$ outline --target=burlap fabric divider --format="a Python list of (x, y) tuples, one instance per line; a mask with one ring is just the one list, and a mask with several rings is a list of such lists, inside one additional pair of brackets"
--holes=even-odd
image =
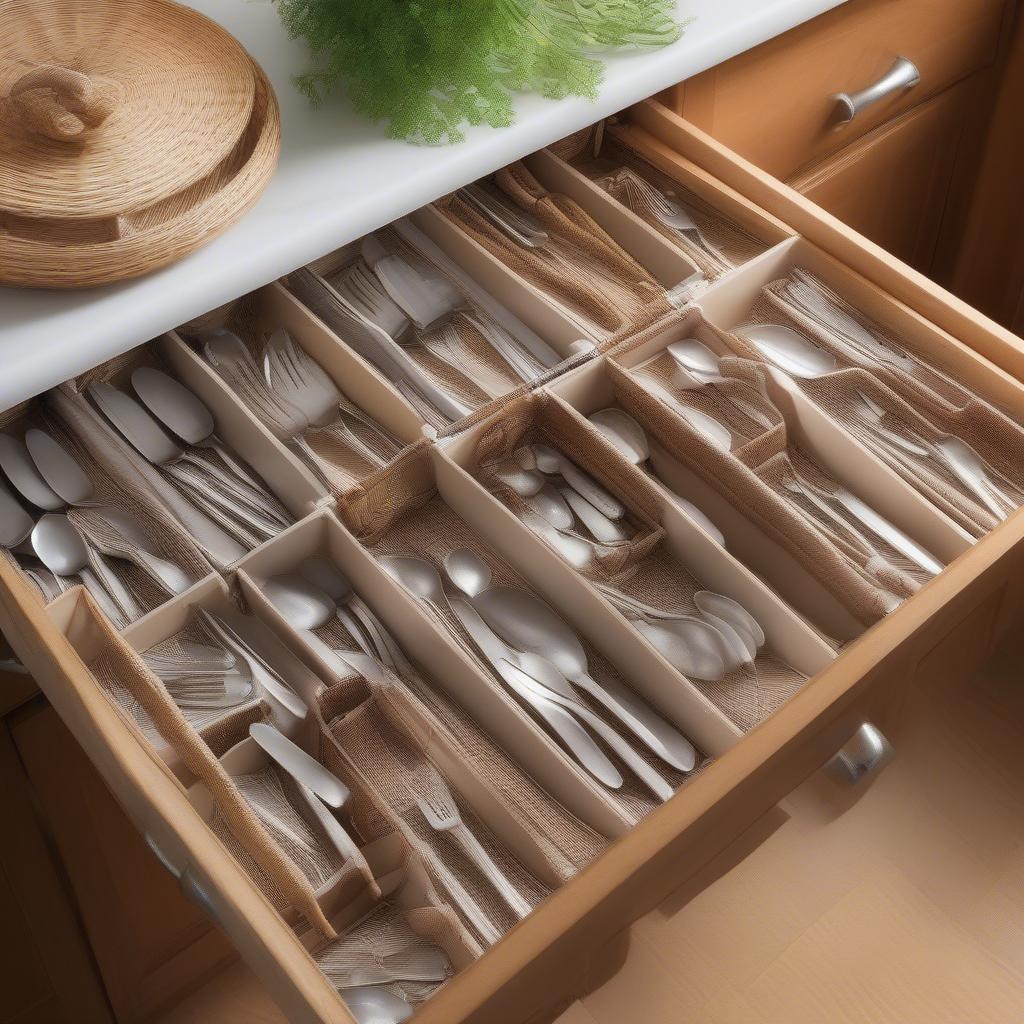
[(526, 248), (509, 237), (500, 228), (455, 193), (436, 202), (438, 209), (519, 275), (592, 326), (595, 338), (602, 338), (624, 326), (645, 321), (652, 315), (672, 308), (665, 291), (655, 278), (594, 221), (575, 201), (566, 196), (547, 192), (520, 162), (496, 172), (493, 182), (517, 205), (540, 222), (549, 233), (549, 241), (539, 248)]
[[(703, 479), (744, 514), (762, 533), (782, 547), (834, 595), (855, 619), (867, 627), (883, 617), (893, 608), (893, 596), (884, 588), (865, 576), (863, 567), (851, 562), (822, 530), (813, 525), (791, 500), (791, 495), (761, 478), (758, 465), (749, 465), (731, 453), (720, 452), (665, 403), (652, 396), (635, 373), (620, 361), (625, 355), (670, 331), (677, 337), (692, 336), (694, 332), (709, 327), (697, 308), (671, 313), (656, 324), (608, 351), (607, 371), (618, 401), (673, 457)], [(764, 392), (751, 382), (749, 400), (760, 403), (768, 400)], [(733, 376), (741, 360), (723, 360), (722, 372)], [(762, 467), (771, 461), (763, 447), (758, 453)], [(783, 455), (784, 439), (774, 458)], [(756, 371), (760, 364), (748, 363)]]
[[(611, 544), (599, 544), (580, 526), (566, 532), (592, 544), (595, 559), (589, 568), (578, 570), (585, 578), (613, 588), (625, 596), (670, 613), (700, 617), (692, 596), (704, 587), (666, 547), (660, 522), (660, 496), (648, 477), (607, 445), (600, 433), (582, 425), (566, 408), (547, 395), (538, 394), (509, 407), (480, 438), (477, 450), (481, 482), (520, 518), (529, 510), (520, 496), (496, 477), (493, 470), (521, 445), (540, 442), (554, 446), (621, 501), (628, 509), (628, 520), (637, 530), (631, 539)], [(753, 668), (732, 671), (718, 681), (692, 679), (693, 684), (743, 730), (751, 729), (789, 699), (806, 682), (806, 676), (788, 665), (766, 648), (761, 648)], [(770, 411), (781, 421), (776, 409)]]
[[(776, 323), (793, 329), (836, 357), (838, 370), (812, 379), (793, 378), (804, 393), (850, 430), (878, 456), (960, 526), (977, 538), (992, 529), (998, 521), (934, 450), (927, 456), (906, 459), (880, 443), (864, 423), (863, 406), (856, 393), (859, 388), (887, 411), (881, 425), (910, 441), (915, 433), (929, 447), (953, 434), (969, 443), (990, 466), (1001, 487), (1024, 504), (1024, 427), (985, 399), (904, 348), (898, 340), (806, 270), (795, 268), (788, 277), (768, 283), (746, 317), (745, 324)], [(865, 332), (895, 355), (887, 361), (850, 343), (851, 332)], [(745, 340), (731, 332), (720, 335), (731, 348), (749, 358), (763, 361), (763, 357)]]
[[(62, 386), (80, 403), (92, 408), (91, 400), (86, 396), (89, 385), (98, 382), (108, 383), (132, 396), (131, 374), (137, 367), (148, 366), (163, 370), (174, 379), (177, 375), (165, 365), (150, 344), (129, 351), (85, 372)], [(202, 467), (216, 468), (219, 472), (234, 475), (233, 470), (218, 453), (206, 448), (181, 442), (181, 446)], [(260, 501), (289, 523), (295, 518), (265, 482), (261, 481)], [(178, 496), (179, 501), (189, 502), (188, 497), (180, 491), (174, 480), (159, 467), (138, 456), (162, 483), (164, 487)], [(255, 534), (247, 537), (248, 531), (218, 523), (224, 530), (249, 549), (261, 544), (262, 538)], [(258, 474), (254, 466), (250, 468), (258, 480)], [(98, 414), (99, 418), (105, 423), (105, 416)], [(135, 448), (128, 447), (135, 454)]]
[[(489, 565), (493, 585), (514, 587), (533, 594), (525, 579), (493, 551), (436, 493), (432, 466), (427, 451), (417, 452), (395, 462), (375, 488), (369, 489), (339, 505), (339, 515), (375, 557), (386, 555), (416, 555), (432, 563), (444, 580), (443, 558), (452, 551), (467, 548)], [(488, 682), (511, 711), (538, 728), (535, 722), (490, 671), (489, 663), (447, 607), (439, 608), (423, 604), (423, 609), (443, 631), (481, 667)], [(647, 790), (627, 770), (623, 787), (616, 791), (601, 788), (601, 793), (622, 818), (634, 824), (656, 805)], [(584, 637), (580, 637), (589, 662), (589, 675), (598, 682), (611, 677), (627, 687), (629, 683)], [(651, 757), (649, 762), (675, 788), (703, 767), (707, 761), (700, 755), (694, 772), (682, 773)], [(632, 744), (634, 738), (601, 706), (582, 693), (580, 699)], [(649, 758), (645, 749), (635, 744), (642, 757)]]
[[(491, 407), (505, 395), (525, 388), (551, 373), (538, 365), (535, 379), (526, 382), (483, 337), (473, 321), (497, 327), (491, 316), (431, 259), (410, 244), (392, 228), (384, 227), (372, 235), (386, 250), (449, 280), (463, 295), (463, 306), (453, 314), (422, 330), (412, 327), (399, 339), (393, 339), (435, 384), (474, 411)], [(288, 275), (286, 283), (289, 290), (344, 341), (349, 330), (342, 304), (334, 288), (347, 271), (362, 260), (358, 244), (343, 248)], [(424, 400), (416, 399), (410, 391), (406, 396), (426, 422), (440, 430), (448, 429), (450, 422), (442, 413)]]
[[(358, 971), (388, 970), (388, 957), (395, 956), (400, 960), (414, 959), (419, 951), (431, 944), (440, 947), (449, 957), (448, 975), (455, 974), (451, 962), (457, 960), (462, 947), (453, 944), (453, 934), (448, 907), (418, 906), (405, 909), (396, 901), (403, 899), (400, 892), (394, 901), (383, 902), (340, 937), (314, 951), (314, 959), (319, 967), (339, 992), (358, 984)], [(400, 979), (382, 986), (415, 1006), (429, 998), (444, 982), (420, 982)]]
[[(360, 835), (369, 842), (398, 830), (413, 856), (422, 863), (437, 893), (446, 893), (444, 872), (453, 875), (503, 934), (518, 921), (497, 894), (493, 886), (451, 839), (431, 828), (416, 802), (416, 794), (429, 788), (438, 771), (418, 744), (407, 734), (398, 729), (371, 698), (331, 725), (332, 755), (325, 750), (325, 760), (345, 765), (343, 777), (352, 780), (361, 790), (365, 798), (353, 804), (353, 818)], [(536, 907), (550, 891), (533, 876), (490, 830), (455, 788), (448, 784), (462, 820), (528, 903)], [(455, 913), (468, 933), (482, 939), (456, 902), (454, 894), (448, 894)]]
[[(29, 428), (44, 429), (74, 460), (94, 486), (89, 505), (68, 507), (67, 516), (89, 541), (101, 543), (110, 532), (95, 511), (104, 507), (114, 508), (131, 516), (151, 541), (151, 551), (180, 567), (194, 583), (213, 572), (213, 567), (195, 542), (182, 528), (172, 510), (165, 504), (162, 489), (152, 488), (147, 477), (135, 473), (132, 466), (112, 457), (106, 446), (108, 438), (62, 387), (50, 392), (43, 398), (16, 407), (0, 415), (0, 428), (18, 437)], [(94, 549), (90, 551), (90, 567), (102, 577), (108, 571), (122, 582), (144, 611), (149, 611), (166, 601), (170, 595), (145, 572), (129, 561), (107, 557), (101, 565)], [(16, 564), (16, 557), (5, 549), (0, 549), (0, 556)]]
[[(215, 756), (220, 758), (231, 746), (248, 736), (248, 725), (264, 719), (270, 708), (254, 690), (253, 696), (234, 707), (225, 709), (201, 708), (178, 705), (184, 718), (196, 731)], [(106, 665), (94, 666), (94, 674), (98, 684), (133, 720), (150, 742), (158, 739), (161, 735), (156, 723), (120, 678), (105, 671)], [(143, 653), (157, 653), (164, 657), (173, 658), (180, 655), (183, 664), (186, 659), (182, 646), (184, 642), (221, 646), (209, 633), (198, 620), (193, 619), (184, 628)]]
[[(317, 706), (326, 745), (332, 723), (372, 697), (392, 724), (416, 743), (426, 737), (469, 768), (477, 779), (511, 810), (541, 850), (552, 872), (565, 882), (598, 855), (607, 842), (538, 785), (525, 769), (484, 731), (463, 708), (425, 674), (417, 670), (400, 674), (380, 667), (380, 678), (368, 681), (354, 674), (341, 677), (321, 693)], [(356, 642), (339, 624), (324, 641), (339, 650), (357, 650)], [(326, 746), (321, 750), (325, 757), (329, 756)]]
[[(320, 460), (314, 463), (299, 448), (289, 449), (322, 477), (336, 496), (379, 468), (335, 427), (336, 421), (322, 426), (310, 425), (300, 434)], [(250, 294), (191, 321), (179, 328), (179, 333), (202, 355), (202, 344), (196, 337), (196, 332), (213, 327), (222, 327), (234, 333), (246, 346), (258, 365), (262, 364), (263, 353), (267, 338), (274, 325), (263, 322), (257, 314), (258, 301), (255, 295)], [(404, 445), (339, 387), (343, 395), (338, 408), (338, 417), (357, 438), (385, 459), (393, 458)], [(261, 379), (260, 384), (269, 400), (275, 394)], [(248, 409), (259, 418), (260, 406), (249, 404)], [(301, 339), (293, 337), (295, 344), (301, 347)], [(273, 425), (264, 420), (264, 424), (273, 431)]]
[(690, 216), (703, 238), (720, 253), (730, 269), (744, 264), (769, 249), (771, 245), (753, 234), (684, 185), (659, 170), (613, 138), (605, 136), (598, 157), (592, 157), (592, 149), (585, 143), (562, 156), (578, 170), (601, 186), (617, 201), (628, 208), (682, 252), (708, 280), (715, 280), (725, 272), (701, 244), (690, 235), (671, 227), (655, 214), (651, 204), (638, 199), (617, 174), (624, 169), (632, 171), (655, 189), (682, 206)]
[[(241, 851), (259, 871), (254, 880), (274, 908), (293, 907), (323, 938), (335, 938), (335, 933), (318, 904), (311, 885), (266, 831), (230, 777), (170, 697), (162, 683), (148, 668), (140, 655), (131, 648), (98, 613), (96, 621), (105, 649), (89, 666), (96, 676), (116, 679), (146, 713), (163, 739), (181, 759), (186, 768), (205, 785), (213, 801), (216, 815), (223, 820)], [(111, 697), (111, 704), (145, 744), (145, 738), (127, 710)]]

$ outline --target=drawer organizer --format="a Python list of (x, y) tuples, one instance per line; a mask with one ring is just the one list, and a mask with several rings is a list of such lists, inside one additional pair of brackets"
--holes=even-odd
[[(834, 227), (799, 206), (800, 234), (785, 224), (793, 201), (760, 183), (760, 208), (741, 194), (748, 170), (651, 105), (632, 124), (571, 138), (5, 414), (6, 435), (44, 430), (80, 465), (89, 486), (57, 503), (92, 546), (79, 587), (44, 576), (21, 547), (0, 560), (0, 623), (15, 648), (167, 867), (212, 914), (295, 1021), (342, 1021), (372, 991), (406, 1002), (425, 1024), (546, 1020), (594, 978), (600, 946), (714, 858), (847, 740), (866, 717), (885, 723), (919, 664), (959, 645), (981, 658), (1020, 610), (1024, 526), (1024, 387), (973, 346), (1000, 356), (1004, 340), (980, 323), (958, 340), (889, 293), (913, 291), (893, 265), (872, 282), (846, 264), (875, 267), (855, 237), (843, 242), (857, 260), (835, 258)], [(139, 371), (161, 371), (189, 387), (214, 422), (166, 458), (138, 451), (112, 411), (110, 390), (144, 397)], [(336, 801), (297, 782), (260, 740), (275, 728), (339, 786)], [(147, 557), (126, 561), (126, 514), (145, 536)], [(246, 511), (225, 525), (225, 473)], [(120, 614), (108, 616), (93, 594), (113, 595)], [(702, 169), (705, 159), (737, 189)]]

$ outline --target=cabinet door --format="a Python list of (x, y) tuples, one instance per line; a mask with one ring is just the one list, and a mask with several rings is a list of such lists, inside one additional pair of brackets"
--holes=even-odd
[[(82, 918), (119, 1024), (141, 1021), (173, 1002), (233, 954), (231, 948), (199, 908), (186, 900), (176, 883), (148, 849), (66, 727), (50, 707), (25, 709), (12, 724), (13, 737), (75, 892)], [(57, 1019), (93, 1020), (77, 1016)]]
[(958, 144), (975, 94), (968, 81), (915, 108), (851, 146), (788, 182), (792, 187), (854, 229), (916, 269), (928, 273), (934, 255), (957, 157)]
[(69, 891), (63, 883), (39, 825), (26, 777), (5, 723), (0, 721), (0, 814), (4, 823), (0, 853), (0, 1024), (52, 1024), (59, 1021), (74, 1021), (78, 1024), (112, 1024), (113, 1019), (102, 986), (94, 968), (86, 939), (79, 927)]

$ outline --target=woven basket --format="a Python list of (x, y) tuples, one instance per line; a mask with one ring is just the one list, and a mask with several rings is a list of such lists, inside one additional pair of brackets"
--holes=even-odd
[(0, 281), (8, 284), (68, 288), (102, 284), (142, 275), (181, 258), (227, 228), (255, 202), (274, 172), (280, 147), (279, 112), (272, 89), (264, 74), (230, 33), (193, 10), (165, 0), (0, 0)]

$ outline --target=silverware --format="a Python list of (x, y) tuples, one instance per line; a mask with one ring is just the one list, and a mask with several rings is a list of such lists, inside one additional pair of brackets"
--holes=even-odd
[(345, 989), (340, 995), (354, 1018), (357, 1024), (403, 1024), (413, 1016), (413, 1009), (406, 1000), (386, 989), (373, 986), (359, 986)]
[(307, 717), (308, 709), (306, 704), (248, 644), (226, 618), (215, 615), (204, 609), (198, 609), (198, 615), (211, 634), (223, 643), (269, 700), (274, 709), (273, 716), (288, 728)]
[(231, 474), (222, 472), (192, 452), (180, 446), (143, 407), (130, 396), (106, 382), (99, 381), (89, 385), (88, 392), (102, 412), (123, 437), (148, 461), (160, 467), (173, 479), (185, 488), (191, 500), (205, 512), (216, 519), (250, 548), (274, 536), (291, 523), (289, 515), (267, 491), (253, 488)]
[(539, 470), (548, 475), (559, 475), (590, 504), (611, 520), (621, 519), (625, 514), (625, 506), (616, 498), (599, 485), (573, 462), (552, 446), (544, 444), (532, 444), (529, 449)]
[(665, 802), (675, 794), (672, 786), (651, 766), (613, 729), (580, 701), (566, 677), (545, 659), (534, 655), (521, 655), (517, 666), (505, 659), (504, 670), (526, 691), (531, 691), (538, 697), (549, 700), (563, 707), (585, 723), (627, 766), (658, 800)]
[(445, 568), (452, 582), (466, 593), (473, 607), (502, 640), (516, 650), (538, 655), (548, 660), (576, 686), (599, 702), (628, 728), (656, 755), (682, 771), (692, 770), (696, 757), (693, 744), (623, 685), (612, 679), (599, 683), (588, 674), (588, 659), (584, 648), (575, 632), (541, 599), (524, 591), (502, 586), (480, 586), (489, 573), (485, 564), (470, 551), (458, 551), (446, 557)]
[(264, 751), (268, 756), (329, 806), (340, 810), (349, 800), (352, 792), (336, 776), (277, 729), (267, 723), (254, 723), (249, 726), (249, 735)]
[(67, 505), (87, 505), (94, 494), (92, 482), (68, 452), (47, 433), (37, 428), (30, 428), (25, 435), (25, 444), (37, 469), (50, 489)]
[(0, 468), (12, 485), (30, 504), (46, 511), (58, 511), (65, 507), (65, 503), (44, 480), (36, 466), (26, 446), (20, 441), (6, 434), (0, 434)]
[(90, 565), (89, 552), (84, 540), (64, 514), (47, 513), (42, 516), (32, 529), (31, 534), (33, 547), (40, 560), (57, 577), (78, 576), (111, 621), (119, 628), (125, 627), (132, 618), (124, 608), (125, 603), (137, 611), (137, 606), (124, 589), (115, 597), (95, 573)]
[(734, 328), (733, 333), (753, 345), (763, 357), (793, 377), (812, 379), (835, 371), (839, 366), (837, 358), (787, 326), (775, 324), (757, 324)]
[(512, 670), (519, 662), (520, 655), (502, 641), (468, 602), (453, 598), (450, 602), (450, 608), (495, 672), (528, 706), (532, 707), (562, 742), (578, 763), (603, 785), (613, 789), (620, 789), (624, 782), (621, 774), (575, 717), (563, 706), (549, 696), (528, 685)]
[(531, 904), (522, 896), (498, 865), (494, 861), (473, 833), (464, 823), (452, 794), (444, 780), (436, 770), (429, 772), (429, 778), (417, 777), (410, 789), (418, 807), (429, 825), (436, 831), (445, 833), (457, 843), (467, 857), (488, 880), (516, 916), (522, 920), (532, 912)]
[(216, 435), (216, 425), (212, 414), (205, 404), (188, 388), (176, 379), (154, 367), (145, 366), (134, 369), (131, 378), (132, 386), (143, 403), (155, 417), (192, 447), (210, 449), (220, 458), (233, 474), (254, 489), (260, 490), (262, 485), (249, 470), (224, 444)]
[[(648, 438), (642, 426), (632, 417), (621, 409), (607, 408), (591, 414), (588, 419), (606, 439), (629, 461), (660, 482), (650, 463), (650, 450)], [(705, 513), (690, 501), (674, 492), (665, 485), (669, 495), (684, 513), (708, 533), (720, 546), (725, 547), (724, 535)]]

